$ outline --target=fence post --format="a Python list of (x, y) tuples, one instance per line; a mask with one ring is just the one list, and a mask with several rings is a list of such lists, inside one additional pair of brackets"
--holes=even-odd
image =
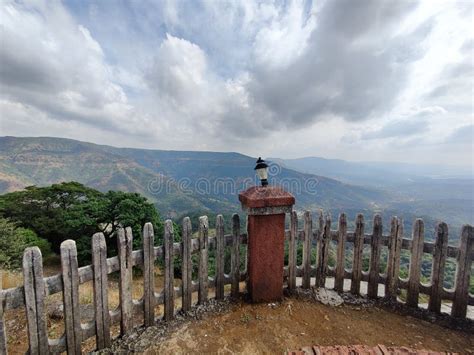
[(45, 287), (43, 279), (43, 270), (41, 250), (37, 247), (30, 247), (25, 250), (23, 256), (23, 268), (24, 284), (25, 304), (28, 328), (29, 350), (29, 354), (45, 354), (49, 353), (47, 328), (45, 312)]
[(369, 273), (368, 290), (368, 297), (373, 298), (377, 298), (378, 294), (379, 267), (380, 259), (380, 252), (382, 235), (383, 229), (381, 216), (377, 213), (374, 217), (373, 228), (373, 233), (371, 239), (371, 252)]
[(231, 255), (231, 276), (232, 280), (231, 287), (231, 297), (237, 298), (239, 294), (240, 272), (240, 219), (238, 214), (233, 214), (232, 219), (232, 232), (233, 238), (232, 237)]
[(107, 263), (107, 253), (105, 239), (103, 233), (97, 233), (93, 235), (92, 242), (92, 262), (94, 274), (93, 282), (95, 315), (96, 337), (96, 345), (98, 350), (105, 348), (110, 346), (110, 318), (108, 306), (108, 286)]
[(356, 220), (356, 227), (354, 235), (353, 263), (352, 271), (351, 288), (351, 293), (358, 295), (360, 292), (360, 285), (362, 274), (362, 256), (364, 241), (364, 218), (362, 214), (358, 214)]
[(191, 309), (192, 299), (192, 268), (191, 249), (192, 227), (191, 222), (189, 217), (184, 217), (182, 224), (183, 235), (182, 236), (182, 310), (186, 312)]
[(303, 255), (303, 261), (302, 259), (303, 266), (303, 270), (302, 287), (306, 289), (310, 288), (311, 268), (311, 258), (312, 236), (312, 217), (310, 211), (305, 211), (304, 216), (304, 232)]
[(143, 230), (143, 236), (144, 274), (144, 323), (147, 327), (154, 324), (154, 313), (155, 299), (154, 292), (155, 288), (154, 283), (154, 233), (152, 223), (145, 223)]
[(290, 228), (289, 250), (288, 261), (288, 289), (292, 291), (296, 288), (296, 277), (297, 245), (298, 223), (298, 219), (296, 211), (291, 211)]
[(163, 244), (164, 254), (165, 277), (164, 284), (164, 321), (171, 321), (174, 317), (174, 264), (173, 249), (174, 237), (173, 222), (169, 219), (165, 221), (164, 236), (164, 246)]
[(418, 307), (419, 292), (420, 278), (420, 273), (421, 263), (423, 255), (424, 237), (424, 224), (422, 219), (416, 219), (413, 229), (412, 244), (410, 265), (406, 305), (414, 307)]
[(437, 224), (436, 229), (436, 239), (434, 247), (434, 253), (432, 262), (431, 283), (431, 293), (428, 308), (430, 311), (439, 313), (441, 308), (445, 264), (447, 256), (448, 238), (448, 227), (446, 223), (442, 222)]
[(224, 297), (224, 257), (225, 253), (224, 236), (224, 221), (223, 216), (219, 214), (216, 218), (216, 271), (215, 275), (216, 281), (216, 289), (215, 298), (221, 301)]
[(339, 217), (338, 232), (337, 252), (336, 263), (336, 271), (334, 289), (339, 292), (344, 292), (344, 283), (345, 261), (345, 245), (347, 229), (347, 222), (345, 213), (341, 213)]
[(385, 297), (391, 300), (395, 300), (397, 295), (398, 281), (399, 277), (401, 248), (403, 239), (403, 222), (396, 217), (392, 217), (391, 224), (391, 230), (388, 245), (387, 277), (385, 289)]
[(118, 231), (118, 236), (117, 240), (118, 246), (118, 254), (120, 266), (120, 278), (119, 287), (120, 309), (121, 313), (120, 330), (122, 336), (128, 333), (133, 328), (132, 293), (132, 275), (133, 271), (132, 262), (132, 243), (133, 237), (131, 228), (127, 227), (126, 229), (120, 228)]
[(473, 227), (469, 225), (464, 225), (462, 229), (457, 265), (454, 298), (451, 316), (459, 318), (464, 318), (466, 317), (469, 294), (469, 282), (471, 266), (471, 261), (470, 257), (474, 250), (474, 234)]
[(199, 249), (200, 253), (199, 262), (199, 279), (198, 300), (198, 304), (204, 304), (208, 299), (208, 220), (207, 216), (201, 216), (199, 219)]
[(81, 349), (82, 333), (80, 317), (79, 290), (79, 281), (77, 255), (76, 244), (73, 240), (67, 240), (62, 242), (60, 248), (63, 285), (63, 294), (64, 312), (67, 353), (71, 355), (81, 354)]
[(319, 251), (317, 267), (316, 272), (316, 287), (325, 287), (325, 284), (328, 266), (329, 246), (331, 239), (330, 232), (331, 234), (331, 218), (329, 214), (327, 214), (323, 232), (320, 239), (319, 244)]

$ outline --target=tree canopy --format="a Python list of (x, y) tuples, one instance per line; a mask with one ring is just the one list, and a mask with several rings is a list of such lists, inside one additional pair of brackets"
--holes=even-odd
[(0, 216), (9, 219), (21, 227), (31, 229), (40, 237), (50, 242), (54, 251), (58, 252), (61, 242), (67, 239), (76, 240), (80, 262), (84, 263), (90, 261), (91, 236), (97, 232), (103, 232), (108, 243), (109, 249), (114, 250), (116, 245), (115, 239), (117, 228), (131, 226), (136, 245), (140, 243), (141, 237), (141, 229), (146, 222), (151, 222), (155, 228), (156, 240), (162, 236), (162, 223), (154, 206), (144, 197), (137, 193), (132, 193), (117, 191), (111, 191), (104, 193), (75, 182), (66, 182), (45, 187), (30, 186), (21, 191), (13, 192), (0, 196)]

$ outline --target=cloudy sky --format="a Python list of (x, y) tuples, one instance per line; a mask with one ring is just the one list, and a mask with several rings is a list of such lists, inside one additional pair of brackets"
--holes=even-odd
[(473, 30), (474, 10), (472, 1), (427, 1), (333, 0), (278, 2), (238, 1), (234, 0), (182, 1), (18, 1), (2, 0), (0, 14), (0, 135), (66, 137), (110, 145), (163, 149), (236, 151), (255, 156), (291, 157), (316, 156), (354, 160), (377, 160), (464, 165), (473, 165), (473, 121), (474, 49)]

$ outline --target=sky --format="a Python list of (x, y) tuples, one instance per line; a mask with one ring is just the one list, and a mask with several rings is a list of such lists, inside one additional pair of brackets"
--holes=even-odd
[(56, 1), (19, 1), (1, 0), (0, 5), (0, 135), (65, 137), (107, 145), (158, 149), (235, 151), (254, 156), (290, 158), (313, 156), (351, 160), (397, 161), (473, 167), (474, 29), (474, 3), (470, 1), (392, 1), (384, 0), (256, 1), (220, 0), (198, 1), (179, 0), (147, 1), (94, 0)]

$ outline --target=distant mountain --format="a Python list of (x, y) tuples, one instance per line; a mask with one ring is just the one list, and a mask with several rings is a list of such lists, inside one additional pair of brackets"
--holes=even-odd
[(393, 211), (400, 215), (401, 212), (409, 215), (422, 216), (429, 216), (436, 220), (442, 220), (459, 226), (465, 223), (474, 223), (474, 180), (473, 173), (471, 169), (445, 166), (420, 165), (400, 163), (374, 162), (352, 162), (335, 159), (327, 159), (319, 157), (308, 157), (295, 159), (287, 159), (269, 158), (282, 166), (307, 173), (324, 175), (347, 183), (372, 188), (381, 189), (393, 196), (384, 206), (384, 211)]
[(340, 180), (352, 184), (384, 188), (406, 184), (410, 184), (414, 182), (425, 182), (425, 180), (455, 179), (456, 183), (470, 181), (474, 178), (474, 172), (472, 169), (439, 165), (439, 166), (390, 162), (355, 162), (338, 159), (329, 159), (318, 157), (305, 157), (303, 158), (290, 159), (270, 158), (269, 159), (285, 167), (297, 170), (305, 173), (321, 175)]
[[(255, 184), (254, 172), (255, 158), (236, 153), (173, 151), (118, 148), (66, 139), (41, 137), (33, 138), (0, 137), (0, 193), (17, 190), (29, 185), (47, 185), (63, 181), (77, 181), (94, 188), (104, 191), (112, 189), (139, 192), (154, 202), (161, 213), (167, 216), (175, 216), (195, 211), (206, 211), (214, 213), (229, 213), (239, 211), (238, 193), (246, 187)], [(282, 185), (296, 196), (298, 208), (362, 211), (380, 210), (392, 198), (390, 194), (377, 189), (355, 186), (318, 175), (302, 173), (288, 168), (272, 165), (270, 169), (270, 183)]]

